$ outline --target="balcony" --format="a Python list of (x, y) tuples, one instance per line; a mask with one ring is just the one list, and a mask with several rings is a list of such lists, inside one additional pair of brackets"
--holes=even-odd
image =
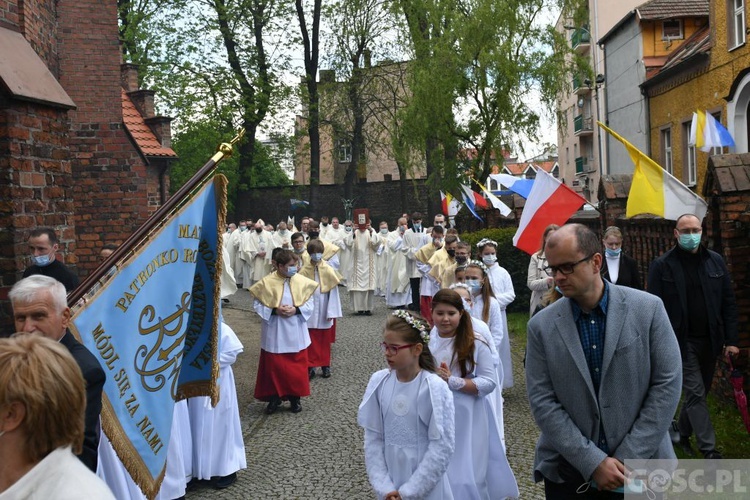
[(586, 27), (582, 27), (574, 30), (571, 36), (571, 45), (574, 50), (579, 54), (583, 54), (587, 53), (590, 49), (590, 40), (591, 36), (589, 31)]
[(576, 169), (576, 175), (579, 175), (589, 173), (595, 171), (595, 167), (593, 158), (587, 157), (578, 157), (575, 159)]
[(582, 76), (578, 75), (574, 75), (572, 82), (573, 93), (577, 95), (584, 95), (590, 92), (592, 90), (587, 86), (581, 83), (585, 80)]
[(582, 114), (575, 117), (574, 122), (574, 131), (576, 136), (587, 136), (593, 134), (593, 117), (584, 117)]

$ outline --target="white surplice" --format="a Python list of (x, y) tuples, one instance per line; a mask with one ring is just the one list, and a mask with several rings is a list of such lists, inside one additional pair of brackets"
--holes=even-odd
[[(314, 305), (313, 301), (308, 300), (299, 307), (300, 313), (289, 317), (285, 317), (272, 314), (273, 309), (265, 306), (259, 300), (254, 299), (254, 309), (261, 318), (261, 349), (271, 353), (296, 353), (305, 349), (311, 344), (307, 322), (313, 311)], [(280, 305), (294, 305), (288, 279), (283, 283), (284, 289)]]
[[(319, 329), (327, 329), (333, 326), (333, 319), (343, 317), (338, 287), (333, 287), (328, 293), (321, 293), (320, 285), (315, 291), (312, 297), (308, 302), (312, 302), (314, 307), (312, 313), (307, 321), (308, 328)], [(315, 281), (320, 283), (320, 278), (317, 267), (315, 269)]]
[(409, 247), (405, 244), (403, 236), (397, 231), (389, 233), (387, 240), (389, 254), (386, 287), (386, 305), (389, 307), (397, 307), (407, 305), (411, 303), (411, 293), (409, 276), (407, 268)]
[(451, 490), (446, 471), (453, 452), (455, 431), (453, 397), (445, 382), (436, 375), (422, 370), (413, 381), (403, 383), (398, 381), (395, 372), (386, 369), (377, 372), (371, 377), (358, 413), (358, 422), (365, 430), (365, 460), (369, 479), (378, 498), (383, 498), (389, 492), (397, 490), (402, 499), (450, 500), (454, 498)]
[[(156, 499), (161, 500), (170, 500), (184, 496), (187, 483), (191, 480), (192, 468), (192, 442), (187, 401), (183, 400), (175, 403), (173, 415), (172, 431), (170, 437), (167, 453), (167, 460), (165, 476)], [(102, 432), (98, 449), (98, 461), (97, 474), (109, 487), (117, 500), (139, 500), (147, 498), (135, 483), (116, 454), (107, 436)]]
[(507, 271), (497, 264), (488, 267), (488, 275), (493, 292), (500, 307), (503, 327), (503, 331), (506, 332), (499, 350), (504, 372), (503, 381), (503, 388), (506, 389), (513, 386), (513, 377), (510, 340), (508, 334), (506, 308), (512, 303), (515, 298), (515, 294), (511, 277)]
[(374, 291), (376, 287), (376, 274), (375, 257), (380, 241), (375, 231), (361, 231), (357, 229), (346, 237), (344, 241), (345, 245), (351, 249), (350, 274), (346, 285), (350, 293), (353, 310), (358, 311), (371, 311), (374, 307)]
[(240, 418), (236, 388), (232, 365), (239, 354), (243, 352), (243, 347), (232, 328), (222, 321), (221, 330), (219, 362), (220, 366), (219, 379), (220, 399), (216, 407), (211, 406), (210, 398), (206, 397), (189, 398), (188, 404), (193, 445), (192, 466), (193, 477), (204, 480), (217, 476), (224, 477), (247, 467), (245, 449)]

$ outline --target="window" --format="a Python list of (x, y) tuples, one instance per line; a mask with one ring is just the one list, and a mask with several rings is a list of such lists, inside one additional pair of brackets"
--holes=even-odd
[(662, 21), (662, 40), (683, 39), (683, 28), (681, 19), (676, 19), (674, 20), (668, 20)]
[(673, 173), (672, 156), (672, 149), (671, 128), (666, 128), (661, 131), (662, 157), (662, 163), (663, 167), (667, 172), (671, 174)]
[(695, 145), (688, 145), (689, 141), (691, 129), (691, 122), (685, 122), (683, 126), (684, 160), (683, 179), (688, 186), (695, 186), (697, 177), (696, 164), (697, 166), (696, 157), (696, 149)]
[(352, 151), (351, 142), (344, 140), (338, 140), (338, 161), (342, 163), (346, 163), (351, 162), (352, 156)]
[(727, 39), (728, 49), (731, 50), (740, 46), (744, 45), (746, 33), (745, 20), (745, 0), (727, 0)]

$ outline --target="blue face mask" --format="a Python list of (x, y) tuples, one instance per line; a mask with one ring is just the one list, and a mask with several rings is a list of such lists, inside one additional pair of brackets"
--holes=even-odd
[(287, 276), (290, 277), (294, 276), (297, 272), (298, 271), (296, 266), (289, 266), (287, 269)]
[(621, 253), (622, 249), (620, 248), (615, 249), (605, 248), (605, 253), (607, 257), (611, 257), (615, 258), (619, 256)]
[(687, 251), (691, 251), (695, 249), (700, 245), (701, 239), (701, 233), (694, 234), (680, 234), (678, 243), (681, 248)]
[(311, 260), (315, 261), (319, 261), (322, 260), (322, 253), (312, 253), (314, 254), (310, 254)]
[(563, 293), (559, 286), (555, 286), (555, 290), (560, 294), (563, 295)]
[(463, 306), (464, 304), (464, 309), (468, 311), (471, 311), (472, 307), (471, 303), (466, 299), (464, 298), (462, 298)]
[(469, 279), (468, 278), (465, 282), (466, 284), (469, 288), (472, 294), (476, 295), (476, 294), (480, 293), (481, 287), (482, 286), (479, 280)]
[(49, 254), (44, 254), (46, 255), (32, 256), (32, 260), (35, 265), (39, 267), (43, 267), (47, 266), (52, 263), (52, 259), (51, 259)]
[(482, 260), (485, 265), (490, 266), (496, 262), (497, 258), (495, 254), (489, 254), (482, 257)]

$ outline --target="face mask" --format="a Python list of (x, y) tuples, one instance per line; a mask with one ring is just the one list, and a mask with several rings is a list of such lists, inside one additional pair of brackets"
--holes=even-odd
[(302, 254), (305, 250), (304, 246), (303, 248), (294, 248), (294, 252), (297, 254)]
[(621, 253), (622, 249), (620, 248), (615, 249), (605, 248), (605, 253), (607, 257), (611, 257), (614, 258), (618, 257)]
[(329, 223), (325, 222), (321, 224), (324, 226), (322, 227), (326, 227), (329, 225), (327, 224)]
[(247, 227), (246, 229), (246, 226), (240, 226), (240, 231), (242, 232), (246, 231)]
[(465, 310), (470, 311), (472, 307), (471, 303), (466, 299), (464, 298), (462, 298), (463, 305)]
[(683, 249), (687, 251), (692, 251), (700, 245), (701, 239), (701, 233), (695, 234), (680, 234), (679, 239), (679, 246)]
[(442, 243), (442, 239), (440, 238), (433, 238), (433, 243), (437, 245), (443, 244)]
[(456, 256), (455, 258), (457, 263), (460, 264), (464, 264), (469, 259), (465, 256)]
[(563, 295), (563, 293), (559, 286), (555, 286), (555, 290), (560, 294)]
[(308, 233), (309, 238), (312, 239), (317, 239), (319, 236), (319, 232), (313, 231), (312, 231)]
[(257, 228), (255, 229), (256, 233), (260, 234), (263, 230), (262, 228)]
[(451, 257), (454, 257), (455, 255), (455, 250), (446, 250), (447, 254)]
[(400, 225), (399, 230), (401, 234), (405, 233), (405, 232), (407, 228), (406, 226), (401, 226)]
[(419, 224), (415, 223), (413, 227), (415, 232), (420, 232), (421, 230), (421, 224)]
[(471, 292), (475, 295), (479, 293), (481, 289), (481, 283), (479, 280), (471, 279), (467, 279), (465, 282), (468, 287), (469, 287)]
[(32, 262), (39, 267), (44, 267), (50, 264), (51, 264), (52, 260), (49, 254), (45, 254), (45, 255), (36, 256), (32, 256)]
[(290, 277), (294, 276), (297, 272), (297, 267), (295, 266), (291, 266), (287, 268), (287, 276)]
[(312, 260), (317, 262), (318, 261), (322, 260), (322, 253), (315, 253), (310, 255), (311, 259)]
[(352, 231), (352, 227), (350, 226), (346, 226), (345, 229), (346, 232), (350, 232)]
[(283, 236), (287, 234), (288, 234), (288, 230), (284, 229), (285, 230), (278, 230), (278, 233)]
[(497, 261), (497, 258), (495, 254), (489, 254), (482, 257), (482, 260), (485, 265), (489, 266), (493, 264)]
[(442, 223), (436, 223), (433, 225), (442, 227), (445, 225)]
[(386, 228), (381, 228), (380, 231), (380, 233), (386, 235), (384, 234), (388, 234), (388, 229)]

